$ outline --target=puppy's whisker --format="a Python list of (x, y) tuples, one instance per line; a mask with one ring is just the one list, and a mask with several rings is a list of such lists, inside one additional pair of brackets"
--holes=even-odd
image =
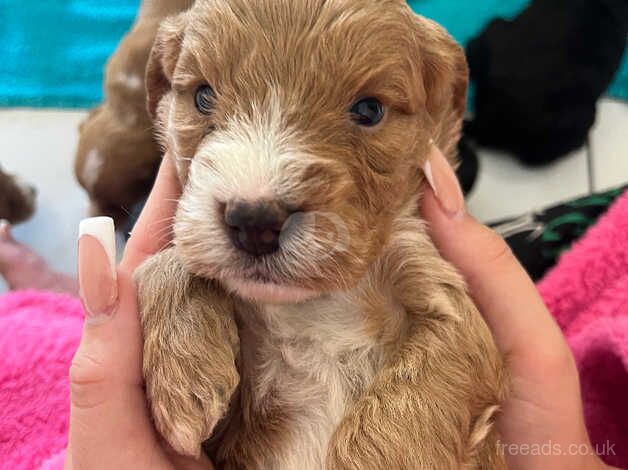
[(148, 226), (153, 227), (160, 227), (154, 232), (153, 236), (161, 241), (171, 237), (169, 236), (173, 235), (174, 229), (174, 217), (167, 217), (153, 222)]
[(157, 225), (161, 225), (165, 222), (170, 222), (171, 224), (172, 225), (176, 219), (176, 216), (167, 216), (157, 220), (151, 221), (150, 225), (152, 226)]
[(212, 160), (204, 159), (198, 160), (194, 159), (195, 163), (198, 162), (199, 166), (202, 168), (207, 169), (213, 172), (217, 171), (216, 170), (216, 166), (215, 164)]
[(154, 237), (157, 238), (168, 237), (168, 236), (173, 234), (173, 226), (174, 225), (170, 224), (162, 227), (154, 233)]

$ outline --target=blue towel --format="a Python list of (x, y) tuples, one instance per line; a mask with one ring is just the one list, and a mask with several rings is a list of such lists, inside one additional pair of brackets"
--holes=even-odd
[(103, 66), (121, 38), (130, 27), (139, 5), (139, 0), (0, 0), (0, 106), (68, 107), (75, 108), (89, 107), (99, 102), (102, 97)]
[[(102, 100), (102, 84), (103, 66), (121, 38), (131, 25), (139, 4), (139, 0), (0, 0), (0, 106), (65, 107), (80, 108), (92, 106)], [(460, 42), (465, 43), (479, 32), (489, 20), (498, 15), (510, 17), (519, 12), (528, 0), (409, 0), (412, 7), (418, 12), (434, 19), (448, 28)], [(628, 99), (628, 58), (609, 91), (610, 96)]]

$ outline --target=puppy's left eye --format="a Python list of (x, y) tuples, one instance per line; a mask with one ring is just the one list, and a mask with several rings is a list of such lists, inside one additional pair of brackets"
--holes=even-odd
[(207, 85), (204, 85), (199, 87), (196, 91), (195, 96), (195, 105), (199, 112), (203, 114), (208, 115), (213, 111), (215, 99), (216, 98), (215, 93), (211, 86)]
[(372, 97), (368, 97), (355, 102), (350, 109), (351, 118), (356, 124), (367, 127), (372, 127), (379, 123), (384, 118), (385, 110), (384, 105), (377, 99)]

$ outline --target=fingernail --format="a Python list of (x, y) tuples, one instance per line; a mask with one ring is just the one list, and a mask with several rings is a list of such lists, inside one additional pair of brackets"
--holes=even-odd
[(432, 189), (437, 199), (442, 210), (452, 219), (461, 217), (464, 213), (464, 196), (456, 175), (453, 169), (440, 150), (433, 144), (431, 152), (423, 167), (425, 178)]
[(81, 298), (87, 315), (87, 322), (98, 322), (109, 318), (113, 312), (117, 299), (116, 251), (114, 221), (108, 217), (96, 217), (83, 220), (79, 226), (78, 259), (78, 274)]

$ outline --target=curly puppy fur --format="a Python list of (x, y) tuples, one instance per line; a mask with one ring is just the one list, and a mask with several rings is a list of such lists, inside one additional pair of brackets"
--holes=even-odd
[[(439, 25), (413, 14), (402, 0), (198, 0), (192, 9), (162, 23), (147, 69), (148, 104), (165, 147), (175, 160), (184, 190), (174, 222), (174, 246), (148, 261), (137, 275), (145, 338), (144, 374), (157, 429), (177, 451), (197, 456), (203, 444), (218, 469), (505, 469), (504, 457), (498, 453), (494, 417), (507, 392), (507, 373), (489, 331), (467, 293), (462, 279), (435, 249), (418, 214), (418, 201), (424, 176), (421, 169), (433, 139), (453, 161), (465, 103), (467, 70), (463, 52)], [(229, 238), (223, 217), (224, 204), (237, 200), (270, 200), (299, 209), (277, 252), (257, 258), (237, 249)], [(358, 127), (347, 112), (358, 98), (376, 96), (385, 106), (384, 121), (372, 128)], [(208, 83), (215, 91), (211, 114), (201, 114), (195, 107), (195, 90)]]

